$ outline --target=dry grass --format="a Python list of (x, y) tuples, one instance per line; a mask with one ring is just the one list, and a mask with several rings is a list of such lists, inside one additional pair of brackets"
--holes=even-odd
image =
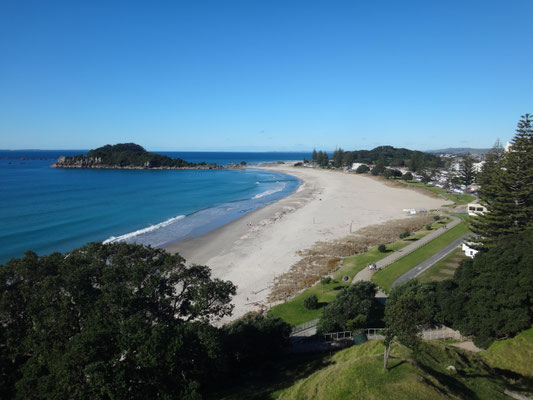
[(381, 224), (363, 228), (351, 235), (331, 242), (318, 242), (312, 248), (298, 252), (302, 258), (286, 272), (275, 279), (273, 288), (268, 298), (267, 303), (275, 303), (293, 297), (304, 289), (313, 285), (323, 277), (328, 275), (340, 267), (343, 258), (364, 252), (373, 247), (382, 243), (387, 244), (398, 240), (399, 234), (406, 231), (415, 232), (433, 222), (432, 215), (418, 215), (412, 217), (394, 220)]

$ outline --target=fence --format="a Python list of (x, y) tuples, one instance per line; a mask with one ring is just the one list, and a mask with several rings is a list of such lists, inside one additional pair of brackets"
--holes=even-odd
[(456, 339), (460, 340), (464, 338), (459, 331), (456, 331), (450, 328), (445, 326), (441, 326), (436, 328), (424, 330), (420, 333), (421, 338), (426, 340), (447, 339)]
[[(445, 326), (441, 326), (431, 329), (424, 330), (419, 333), (421, 338), (425, 340), (448, 339), (456, 339), (460, 340), (464, 338), (459, 332)], [(326, 342), (330, 342), (341, 339), (350, 338), (353, 336), (351, 331), (342, 331), (340, 332), (327, 333), (323, 335)], [(363, 330), (369, 340), (385, 339), (383, 334), (384, 328), (367, 328)]]
[(293, 327), (291, 334), (293, 335), (300, 332), (312, 327), (316, 326), (318, 323), (319, 319), (313, 319), (315, 320), (308, 321), (297, 326)]

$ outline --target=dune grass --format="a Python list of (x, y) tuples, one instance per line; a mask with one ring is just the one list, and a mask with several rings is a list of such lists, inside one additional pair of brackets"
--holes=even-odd
[(463, 235), (470, 232), (464, 220), (454, 227), (423, 246), (374, 274), (372, 279), (383, 291), (389, 292), (393, 282), (402, 275), (408, 271), (445, 247)]

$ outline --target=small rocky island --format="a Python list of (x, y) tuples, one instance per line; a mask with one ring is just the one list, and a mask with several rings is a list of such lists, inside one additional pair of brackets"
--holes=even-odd
[(180, 158), (174, 158), (146, 151), (142, 146), (134, 143), (121, 143), (114, 145), (108, 145), (89, 151), (87, 155), (67, 156), (62, 156), (50, 167), (57, 168), (120, 169), (224, 169), (228, 168), (233, 169), (243, 168), (246, 163), (236, 164), (232, 164), (226, 167), (217, 164), (197, 163), (188, 162)]

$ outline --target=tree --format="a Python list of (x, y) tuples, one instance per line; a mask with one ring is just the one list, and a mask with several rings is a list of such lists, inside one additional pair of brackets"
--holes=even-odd
[(355, 172), (359, 174), (366, 173), (371, 170), (370, 169), (367, 165), (364, 164), (359, 166), (358, 167)]
[(304, 307), (309, 310), (319, 309), (319, 304), (318, 299), (316, 295), (311, 295), (305, 299), (304, 302)]
[(411, 172), (405, 172), (407, 173), (403, 174), (402, 179), (408, 181), (413, 180), (413, 176)]
[(317, 326), (317, 332), (322, 333), (337, 331), (345, 329), (350, 321), (356, 319), (359, 321), (367, 321), (378, 306), (375, 301), (376, 287), (374, 283), (365, 281), (361, 281), (347, 287), (343, 288), (336, 298), (324, 308), (322, 316)]
[(466, 186), (470, 186), (474, 182), (476, 174), (476, 171), (474, 167), (474, 160), (469, 152), (462, 159), (460, 163), (459, 177), (462, 183)]
[(529, 114), (525, 114), (519, 122), (510, 150), (502, 156), (498, 148), (494, 150), (493, 155), (489, 158), (490, 164), (482, 171), (482, 184), (480, 192), (481, 201), (488, 209), (487, 213), (472, 219), (470, 228), (479, 236), (476, 240), (477, 244), (472, 244), (477, 248), (482, 250), (492, 247), (499, 237), (521, 232), (525, 230), (533, 229), (533, 219), (529, 216), (533, 215), (533, 133), (532, 122)]
[(235, 371), (249, 370), (252, 368), (258, 368), (267, 361), (272, 360), (280, 356), (285, 348), (289, 343), (289, 339), (291, 331), (291, 326), (278, 317), (268, 316), (260, 314), (250, 314), (224, 326), (222, 332), (224, 347), (224, 353), (229, 359), (230, 368)]
[(384, 178), (389, 179), (394, 176), (393, 171), (392, 169), (386, 168), (383, 173), (383, 177), (386, 177)]
[(313, 149), (311, 160), (314, 162), (317, 162), (317, 154), (318, 156), (316, 149)]
[(0, 335), (1, 365), (7, 365), (10, 372), (9, 386), (4, 393), (15, 393), (18, 398), (70, 398), (74, 399), (95, 398), (138, 399), (155, 397), (194, 398), (200, 392), (202, 384), (209, 384), (222, 361), (218, 331), (208, 321), (230, 315), (233, 307), (229, 302), (236, 289), (231, 282), (212, 279), (209, 268), (202, 266), (186, 266), (182, 256), (168, 254), (164, 250), (123, 243), (91, 243), (66, 254), (55, 253), (40, 257), (28, 251), (23, 259), (13, 259), (0, 267), (0, 320), (3, 326)]
[(518, 234), (502, 237), (488, 250), (478, 253), (474, 259), (464, 261), (457, 270), (453, 280), (440, 289), (439, 304), (442, 309), (442, 320), (451, 323), (452, 327), (459, 330), (464, 336), (474, 336), (474, 343), (481, 347), (488, 347), (494, 340), (511, 337), (523, 330), (529, 328), (533, 322), (533, 259), (531, 251), (533, 244), (533, 229)]
[(380, 244), (378, 247), (378, 251), (382, 253), (383, 253), (387, 252), (387, 248), (385, 244)]
[(337, 168), (341, 168), (343, 165), (344, 154), (344, 150), (341, 148), (339, 148), (335, 150), (333, 154), (333, 165)]
[(377, 165), (371, 170), (371, 174), (375, 176), (377, 176), (384, 173), (386, 169), (384, 165)]
[(405, 284), (393, 288), (387, 301), (385, 311), (386, 334), (384, 356), (384, 368), (388, 369), (388, 361), (390, 354), (392, 341), (395, 339), (406, 346), (416, 350), (420, 340), (419, 333), (422, 328), (434, 322), (436, 311), (436, 305), (435, 284), (422, 284), (418, 281), (412, 280)]

